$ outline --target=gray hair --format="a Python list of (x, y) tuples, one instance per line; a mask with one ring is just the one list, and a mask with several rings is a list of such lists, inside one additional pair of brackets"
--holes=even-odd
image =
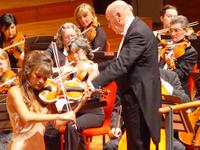
[(187, 17), (180, 15), (177, 16), (171, 20), (170, 25), (171, 25), (175, 24), (180, 23), (182, 28), (187, 28), (189, 23), (188, 19), (187, 18)]
[(57, 47), (62, 49), (63, 47), (64, 49), (64, 46), (62, 42), (62, 33), (67, 29), (72, 29), (76, 32), (76, 36), (78, 37), (82, 37), (82, 34), (80, 30), (75, 24), (71, 23), (66, 23), (61, 26), (60, 27), (57, 32), (54, 38), (56, 42)]
[(69, 52), (71, 52), (70, 48), (71, 49), (72, 48), (74, 48), (78, 50), (76, 51), (83, 50), (88, 58), (88, 59), (92, 60), (90, 59), (93, 59), (94, 56), (93, 51), (91, 48), (90, 44), (88, 43), (87, 39), (80, 37), (75, 38), (74, 40), (70, 41), (69, 45), (68, 45), (69, 47)]

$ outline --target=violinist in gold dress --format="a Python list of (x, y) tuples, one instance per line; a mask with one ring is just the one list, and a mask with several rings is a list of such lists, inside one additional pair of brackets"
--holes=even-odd
[(45, 146), (43, 136), (45, 129), (45, 124), (48, 122), (52, 122), (55, 126), (60, 125), (66, 124), (68, 122), (75, 120), (75, 116), (73, 111), (68, 112), (61, 114), (50, 114), (51, 112), (49, 105), (41, 101), (38, 96), (39, 91), (42, 89), (47, 79), (47, 78), (51, 77), (52, 73), (52, 60), (46, 52), (38, 51), (32, 51), (25, 58), (22, 70), (20, 73), (19, 81), (19, 85), (13, 87), (8, 91), (7, 108), (13, 130), (13, 134), (10, 142), (8, 148), (10, 150), (45, 150)]

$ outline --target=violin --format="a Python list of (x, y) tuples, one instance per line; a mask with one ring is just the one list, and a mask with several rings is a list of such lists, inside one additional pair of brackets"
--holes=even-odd
[[(85, 90), (85, 89), (81, 83), (81, 82), (79, 79), (75, 78), (74, 79), (67, 81), (64, 82), (65, 93), (63, 93), (58, 84), (58, 83), (51, 81), (53, 80), (48, 79), (46, 85), (43, 90), (39, 93), (39, 96), (41, 100), (47, 103), (51, 103), (55, 102), (59, 99), (64, 99), (64, 94), (65, 94), (67, 99), (69, 103), (78, 102), (80, 101), (84, 94)], [(96, 92), (98, 92), (98, 96), (104, 96), (108, 95), (110, 91), (102, 89), (96, 89)], [(95, 94), (94, 92), (93, 96), (97, 96)]]
[[(176, 67), (176, 61), (177, 59), (185, 54), (185, 49), (191, 45), (189, 41), (185, 39), (183, 42), (172, 44), (168, 44), (165, 40), (161, 40), (160, 45), (162, 46), (159, 49), (159, 54), (161, 59), (165, 59), (165, 60), (167, 64), (169, 69), (174, 70)], [(167, 54), (168, 57), (164, 56)]]
[(4, 72), (0, 78), (0, 93), (3, 94), (7, 94), (8, 90), (13, 86), (17, 84), (16, 75), (12, 70), (6, 70), (8, 71)]
[[(64, 98), (63, 92), (62, 92), (61, 88), (60, 88), (58, 83), (53, 81), (53, 80), (48, 79), (44, 88), (45, 89), (41, 91), (39, 95), (40, 99), (48, 103), (50, 103), (54, 102), (58, 99), (60, 98)], [(71, 79), (73, 80), (66, 81), (65, 80), (64, 85), (66, 93), (65, 93), (68, 100), (71, 101), (76, 101), (80, 100), (83, 95), (84, 90), (81, 85), (80, 81), (77, 79)]]
[(83, 30), (82, 34), (83, 34), (86, 39), (87, 37), (88, 42), (90, 43), (95, 39), (96, 35), (96, 29), (98, 25), (96, 24), (98, 23), (90, 23), (92, 24), (88, 26), (87, 29)]
[(24, 47), (24, 43), (25, 39), (23, 35), (19, 33), (13, 38), (13, 39), (5, 41), (4, 43), (3, 50), (6, 50), (9, 54), (14, 56), (14, 58), (18, 60), (17, 65), (18, 67), (22, 67), (23, 57)]

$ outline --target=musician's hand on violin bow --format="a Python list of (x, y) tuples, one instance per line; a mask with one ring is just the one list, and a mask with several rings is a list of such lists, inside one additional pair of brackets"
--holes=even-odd
[(73, 121), (75, 121), (76, 117), (74, 112), (72, 111), (68, 111), (70, 112), (63, 113), (58, 115), (60, 120), (63, 120), (68, 122)]
[(120, 128), (112, 128), (109, 132), (109, 136), (111, 139), (115, 138), (119, 138), (117, 137), (121, 136), (122, 132)]

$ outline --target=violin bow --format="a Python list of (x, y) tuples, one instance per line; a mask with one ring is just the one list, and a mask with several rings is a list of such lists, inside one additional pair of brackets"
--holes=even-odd
[(61, 89), (63, 93), (63, 95), (66, 101), (67, 101), (66, 105), (67, 109), (67, 111), (71, 111), (72, 109), (70, 103), (68, 103), (68, 99), (65, 92), (66, 91), (64, 87), (64, 85), (61, 74), (60, 65), (59, 60), (57, 47), (55, 42), (52, 41), (51, 45), (52, 44), (54, 58), (55, 58), (56, 65), (58, 69), (58, 74), (61, 85)]
[(14, 80), (15, 80), (15, 77), (14, 77), (10, 79), (1, 84), (0, 83), (0, 87), (4, 86), (4, 85), (8, 84)]
[[(72, 71), (66, 72), (62, 73), (64, 74), (61, 73), (61, 77), (63, 78), (73, 73), (77, 72), (77, 69), (72, 69)], [(55, 82), (59, 80), (60, 76), (57, 77), (52, 80), (55, 81)], [(75, 62), (73, 61), (68, 64), (70, 65), (74, 63)]]
[(100, 47), (95, 48), (97, 49), (92, 50), (93, 53), (99, 51)]
[(82, 34), (84, 34), (88, 32), (92, 27), (91, 25), (90, 27), (83, 31)]
[(118, 107), (117, 112), (117, 117), (116, 121), (115, 134), (116, 132), (116, 128), (119, 128), (120, 126), (121, 116), (122, 108), (121, 103)]
[(6, 47), (1, 50), (6, 50), (21, 44), (25, 42), (25, 40), (23, 40), (21, 41)]

